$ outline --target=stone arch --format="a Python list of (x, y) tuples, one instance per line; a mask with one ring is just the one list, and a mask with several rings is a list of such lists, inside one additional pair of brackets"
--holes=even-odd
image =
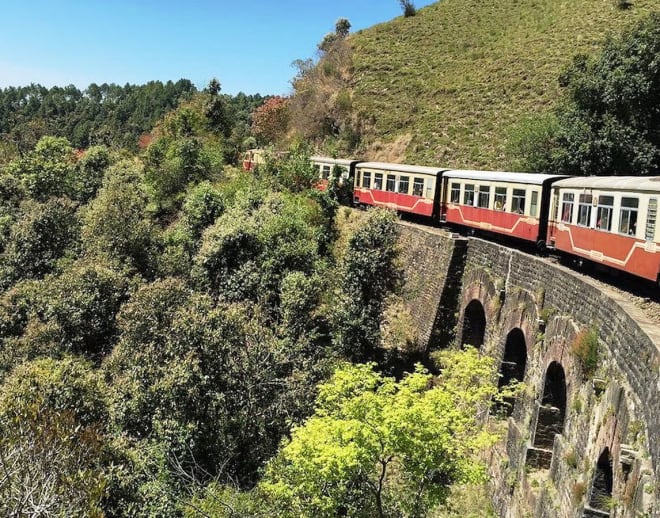
[(589, 499), (589, 508), (600, 512), (599, 516), (609, 516), (610, 500), (612, 496), (613, 486), (613, 474), (612, 459), (609, 448), (605, 447), (601, 453), (597, 461), (591, 488)]
[(480, 348), (484, 342), (486, 327), (486, 317), (483, 305), (479, 299), (473, 299), (467, 306), (464, 313), (462, 334), (461, 339), (461, 345), (468, 345)]
[[(499, 373), (498, 388), (500, 389), (515, 380), (519, 382), (523, 382), (527, 360), (527, 346), (524, 332), (518, 326), (509, 332), (506, 339), (504, 350), (504, 354)], [(515, 402), (513, 398), (505, 398), (504, 404), (498, 405), (497, 412), (502, 415), (511, 416)]]
[(566, 414), (567, 390), (566, 381), (566, 377), (563, 366), (559, 362), (553, 361), (548, 367), (545, 375), (543, 393), (537, 415), (537, 420), (534, 437), (534, 447), (547, 450), (552, 450), (554, 442), (555, 435), (562, 433)]

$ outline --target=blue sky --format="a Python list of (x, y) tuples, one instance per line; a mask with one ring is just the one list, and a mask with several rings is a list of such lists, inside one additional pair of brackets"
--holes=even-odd
[[(326, 33), (333, 31), (335, 22), (340, 16), (350, 20), (353, 32), (400, 16), (401, 10), (398, 0), (159, 0), (0, 0), (0, 87), (27, 85), (33, 82), (46, 86), (74, 84), (82, 89), (92, 83), (142, 84), (150, 80), (166, 81), (187, 78), (201, 88), (213, 77), (218, 77), (224, 93), (288, 94), (295, 69), (290, 65), (294, 60), (315, 57), (316, 46)], [(418, 9), (431, 3), (435, 0), (418, 0), (413, 2)]]

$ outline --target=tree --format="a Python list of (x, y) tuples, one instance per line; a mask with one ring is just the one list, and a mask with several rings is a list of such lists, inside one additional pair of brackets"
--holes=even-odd
[(248, 304), (227, 305), (214, 302), (210, 296), (192, 291), (179, 279), (166, 279), (141, 287), (122, 308), (118, 320), (123, 335), (103, 369), (111, 382), (111, 418), (119, 429), (135, 438), (145, 438), (162, 445), (167, 461), (175, 460), (184, 470), (206, 480), (210, 477), (233, 478), (242, 485), (255, 484), (258, 470), (274, 452), (291, 419), (298, 419), (309, 404), (309, 375), (293, 368), (302, 363), (271, 331), (258, 308)]
[(349, 20), (345, 18), (339, 18), (335, 24), (335, 31), (338, 36), (344, 38), (348, 36), (351, 26)]
[(104, 264), (96, 258), (92, 260), (86, 259), (75, 261), (58, 275), (51, 275), (35, 286), (35, 294), (31, 299), (31, 313), (26, 325), (24, 336), (14, 344), (17, 353), (25, 352), (28, 357), (38, 352), (34, 347), (39, 344), (51, 354), (72, 353), (82, 355), (98, 362), (109, 352), (114, 344), (116, 329), (115, 317), (121, 305), (128, 297), (128, 280), (110, 264)]
[(380, 208), (369, 212), (366, 219), (351, 237), (340, 267), (340, 285), (335, 304), (334, 323), (334, 345), (348, 358), (358, 361), (374, 360), (381, 342), (380, 327), (386, 296), (397, 287), (400, 277), (399, 271), (394, 261), (396, 257), (396, 216), (391, 212)]
[(262, 144), (273, 143), (286, 134), (289, 117), (288, 108), (288, 101), (286, 97), (274, 96), (268, 100), (254, 111), (252, 115), (252, 124), (251, 128), (252, 134), (256, 137), (258, 142)]
[(222, 215), (203, 233), (200, 248), (194, 259), (192, 277), (198, 287), (208, 291), (223, 300), (233, 302), (249, 301), (258, 302), (269, 312), (276, 313), (279, 305), (281, 281), (286, 275), (296, 270), (310, 275), (320, 257), (320, 252), (324, 237), (322, 231), (326, 223), (325, 216), (316, 202), (305, 194), (273, 193), (253, 205), (249, 200), (249, 193), (243, 192), (245, 199)]
[(101, 462), (102, 435), (100, 423), (106, 420), (105, 387), (100, 378), (87, 363), (70, 358), (60, 360), (42, 359), (25, 363), (16, 368), (0, 387), (0, 513), (4, 516), (48, 516), (103, 517), (100, 504), (105, 488), (105, 480)]
[(96, 196), (97, 191), (101, 187), (104, 174), (112, 162), (109, 150), (104, 146), (93, 146), (85, 151), (75, 165), (75, 171), (73, 177), (72, 193), (75, 199), (82, 203), (86, 203)]
[(205, 137), (205, 117), (192, 106), (184, 106), (170, 114), (162, 123), (159, 136), (151, 142), (144, 157), (145, 169), (145, 181), (149, 189), (151, 197), (159, 209), (170, 211), (179, 207), (185, 191), (191, 184), (214, 178), (222, 172), (222, 165), (215, 148), (218, 142), (208, 141)]
[(555, 118), (545, 118), (539, 123), (527, 123), (514, 142), (513, 152), (522, 158), (522, 165), (530, 170), (585, 175), (633, 175), (656, 174), (660, 171), (660, 76), (657, 57), (660, 53), (660, 13), (653, 13), (617, 38), (608, 38), (601, 53), (593, 56), (578, 55), (559, 80), (566, 93), (566, 98), (557, 111)]
[(106, 175), (97, 196), (82, 210), (82, 243), (86, 252), (92, 255), (104, 255), (135, 269), (147, 277), (153, 273), (154, 263), (153, 252), (157, 242), (157, 229), (147, 213), (148, 198), (139, 169), (133, 162), (125, 161), (114, 165)]
[(339, 18), (335, 24), (335, 33), (328, 33), (318, 45), (318, 49), (321, 54), (329, 53), (337, 44), (337, 43), (342, 41), (348, 36), (351, 25), (348, 19), (344, 18)]
[(20, 215), (9, 229), (8, 237), (6, 238), (4, 251), (0, 255), (0, 287), (6, 287), (21, 279), (40, 278), (54, 270), (58, 260), (67, 254), (73, 255), (79, 242), (80, 224), (75, 210), (76, 206), (66, 198), (52, 198), (42, 203), (30, 200), (23, 202), (20, 207)]
[(204, 113), (212, 130), (217, 132), (223, 136), (228, 137), (232, 126), (228, 112), (227, 103), (224, 97), (220, 96), (221, 86), (217, 79), (213, 78), (210, 82), (205, 92), (207, 97)]
[(416, 12), (416, 9), (412, 0), (399, 0), (399, 3), (401, 7), (404, 14), (404, 17), (410, 17), (415, 16)]
[(8, 168), (9, 173), (19, 178), (25, 189), (33, 198), (43, 202), (50, 196), (68, 196), (72, 198), (74, 165), (75, 161), (73, 149), (65, 138), (47, 136), (40, 139), (33, 151), (29, 152), (26, 156), (11, 163)]
[(498, 390), (492, 379), (492, 360), (470, 349), (445, 353), (443, 360), (448, 368), (438, 380), (419, 367), (398, 382), (374, 371), (374, 365), (346, 365), (338, 369), (330, 380), (320, 386), (314, 415), (292, 430), (290, 440), (285, 440), (277, 455), (269, 464), (260, 488), (275, 507), (273, 514), (284, 516), (350, 516), (354, 517), (425, 516), (429, 510), (445, 501), (451, 484), (484, 479), (485, 469), (474, 454), (482, 448), (493, 444), (496, 437), (484, 429), (480, 416), (487, 412), (489, 400)]

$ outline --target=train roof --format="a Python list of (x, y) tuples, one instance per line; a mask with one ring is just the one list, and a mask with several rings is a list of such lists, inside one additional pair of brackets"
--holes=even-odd
[(336, 164), (345, 166), (349, 166), (359, 160), (334, 158), (321, 156), (312, 156), (309, 161), (316, 163), (332, 164)]
[(446, 168), (442, 168), (426, 166), (378, 162), (360, 162), (356, 167), (378, 170), (398, 172), (415, 173), (434, 175), (441, 173), (447, 170)]
[(585, 189), (600, 189), (630, 191), (637, 191), (660, 192), (660, 177), (656, 176), (652, 177), (636, 176), (638, 177), (624, 176), (590, 176), (586, 177), (573, 177), (559, 181), (554, 184), (562, 188)]
[(548, 180), (567, 178), (567, 175), (540, 174), (536, 173), (513, 172), (491, 171), (463, 170), (450, 170), (444, 172), (443, 176), (449, 178), (457, 178), (473, 180), (500, 181), (500, 182), (517, 183), (541, 185)]

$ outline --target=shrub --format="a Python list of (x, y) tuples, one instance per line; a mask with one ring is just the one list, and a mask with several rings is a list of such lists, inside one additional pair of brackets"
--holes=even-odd
[(413, 2), (410, 0), (400, 0), (399, 2), (400, 4), (405, 17), (410, 17), (415, 16), (416, 12), (416, 9)]
[(598, 362), (598, 331), (594, 328), (581, 330), (576, 336), (571, 347), (571, 352), (579, 361), (583, 370), (585, 377), (591, 377), (597, 368)]

